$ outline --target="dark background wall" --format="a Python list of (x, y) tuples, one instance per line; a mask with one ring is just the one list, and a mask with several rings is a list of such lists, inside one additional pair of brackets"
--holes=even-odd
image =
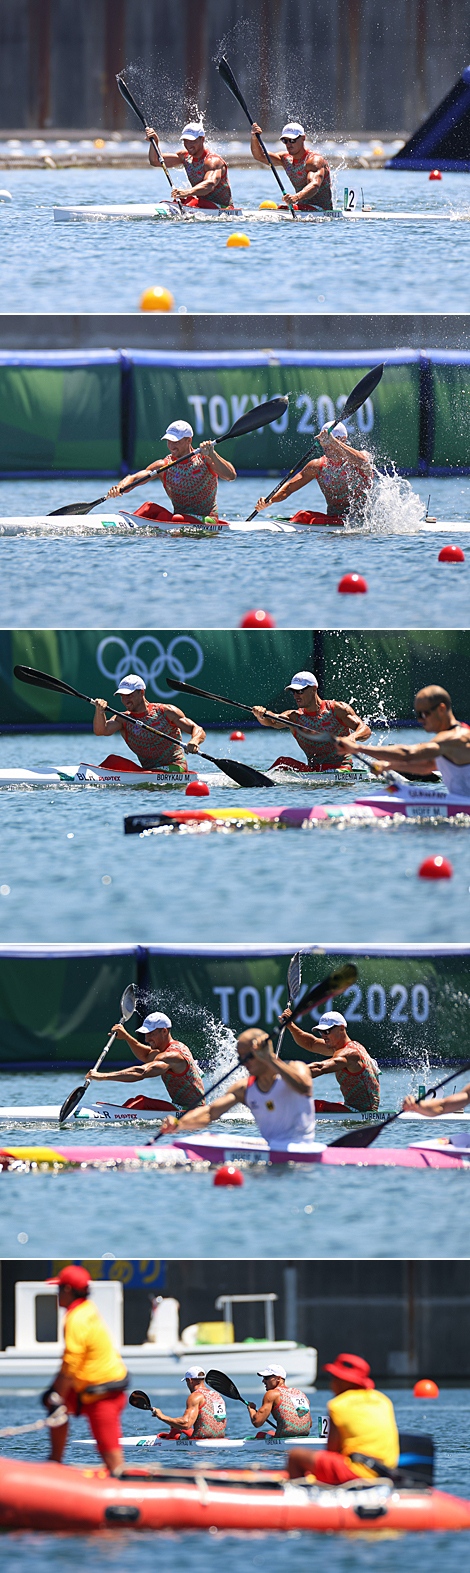
[[(320, 1385), (326, 1385), (320, 1367), (344, 1347), (361, 1354), (370, 1361), (375, 1379), (407, 1383), (418, 1374), (461, 1383), (470, 1381), (470, 1349), (467, 1330), (470, 1302), (470, 1261), (299, 1261), (185, 1261), (167, 1261), (161, 1292), (180, 1300), (180, 1329), (195, 1322), (217, 1320), (222, 1314), (215, 1311), (214, 1302), (219, 1294), (273, 1292), (280, 1296), (275, 1306), (275, 1336), (314, 1345), (318, 1349)], [(47, 1278), (53, 1263), (11, 1260), (0, 1263), (1, 1347), (14, 1343), (14, 1281)], [(149, 1315), (148, 1289), (124, 1287), (125, 1342), (144, 1341)], [(261, 1305), (235, 1307), (235, 1337), (264, 1337), (264, 1313)], [(104, 1276), (119, 1275), (119, 1263), (98, 1264)], [(129, 1263), (122, 1263), (124, 1280), (129, 1277)]]
[(447, 92), (470, 56), (470, 10), (465, 0), (359, 0), (275, 0), (164, 0), (53, 0), (0, 0), (0, 125), (12, 128), (105, 128), (118, 131), (132, 124), (115, 86), (115, 72), (127, 66), (129, 83), (165, 132), (176, 127), (187, 110), (205, 109), (213, 129), (246, 130), (246, 121), (216, 74), (214, 62), (225, 49), (250, 105), (264, 127), (273, 128), (294, 113), (306, 119), (311, 131), (391, 130), (410, 133)]

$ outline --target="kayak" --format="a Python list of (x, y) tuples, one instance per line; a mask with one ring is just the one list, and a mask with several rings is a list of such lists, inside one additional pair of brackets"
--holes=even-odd
[[(98, 1100), (97, 1102), (80, 1107), (69, 1116), (65, 1124), (71, 1125), (75, 1123), (140, 1123), (144, 1125), (153, 1125), (161, 1122), (163, 1114), (176, 1113), (175, 1107), (167, 1100), (152, 1100), (155, 1109), (131, 1109), (126, 1106)], [(342, 1103), (332, 1103), (318, 1098), (315, 1102), (316, 1119), (322, 1121), (345, 1122), (361, 1124), (384, 1121), (397, 1111), (391, 1109), (381, 1109), (377, 1111), (359, 1111), (346, 1109)], [(10, 1124), (21, 1123), (29, 1125), (41, 1123), (59, 1123), (60, 1105), (0, 1106), (0, 1124)], [(438, 1119), (470, 1120), (470, 1113), (464, 1112), (458, 1115), (433, 1117)], [(248, 1109), (240, 1108), (244, 1123), (255, 1124)], [(401, 1112), (398, 1117), (402, 1119), (424, 1118)], [(233, 1110), (222, 1116), (222, 1120), (233, 1121)]]
[(451, 1142), (441, 1139), (417, 1141), (406, 1148), (337, 1148), (320, 1143), (290, 1143), (269, 1148), (261, 1137), (198, 1134), (194, 1132), (185, 1137), (175, 1136), (169, 1145), (162, 1143), (139, 1146), (37, 1146), (19, 1147), (4, 1143), (0, 1148), (0, 1170), (18, 1173), (18, 1166), (27, 1171), (40, 1166), (56, 1168), (69, 1167), (85, 1170), (89, 1168), (137, 1168), (142, 1165), (165, 1168), (185, 1167), (189, 1170), (200, 1167), (202, 1163), (213, 1165), (229, 1162), (284, 1164), (295, 1163), (437, 1169), (470, 1168), (470, 1150), (462, 1138)]
[[(311, 830), (318, 824), (328, 822), (349, 822), (355, 826), (381, 820), (390, 820), (394, 817), (430, 821), (440, 818), (456, 819), (460, 816), (470, 816), (470, 798), (446, 792), (445, 787), (401, 789), (396, 793), (385, 789), (375, 796), (365, 796), (345, 804), (323, 804), (296, 806), (261, 807), (254, 809), (233, 809), (168, 810), (152, 814), (132, 814), (124, 818), (124, 833), (146, 836), (170, 829), (177, 831), (187, 829), (197, 832), (198, 828), (226, 831), (229, 825), (233, 830), (294, 828)], [(317, 784), (324, 784), (320, 775)]]
[[(128, 1447), (151, 1448), (165, 1446), (169, 1441), (179, 1447), (198, 1447), (207, 1450), (231, 1448), (242, 1449), (258, 1446), (265, 1442), (279, 1447), (300, 1445), (319, 1449), (326, 1447), (328, 1432), (328, 1417), (318, 1416), (318, 1424), (322, 1426), (322, 1435), (302, 1437), (294, 1436), (276, 1437), (274, 1430), (266, 1432), (256, 1432), (243, 1438), (215, 1437), (202, 1440), (189, 1438), (182, 1435), (178, 1438), (173, 1438), (159, 1434), (149, 1434), (122, 1438), (122, 1446)], [(75, 1445), (83, 1447), (96, 1447), (95, 1441), (89, 1439), (80, 1441)]]
[[(197, 209), (186, 209), (182, 212), (178, 204), (169, 202), (147, 203), (58, 206), (53, 207), (54, 222), (59, 223), (141, 220), (167, 220), (180, 223), (231, 223), (235, 221), (268, 223), (293, 222), (289, 209), (242, 208), (216, 211)], [(407, 211), (358, 208), (348, 212), (343, 206), (327, 211), (319, 208), (310, 212), (296, 211), (296, 221), (308, 224), (323, 222), (355, 221), (380, 222), (384, 221), (409, 222), (469, 222), (470, 211), (455, 212), (447, 208), (436, 210)]]
[[(116, 534), (124, 536), (139, 533), (146, 536), (163, 534), (169, 536), (207, 537), (231, 534), (247, 535), (252, 533), (288, 536), (299, 533), (311, 534), (313, 528), (344, 533), (346, 526), (335, 518), (330, 518), (324, 513), (318, 513), (308, 525), (263, 515), (254, 520), (217, 520), (213, 522), (202, 520), (197, 524), (173, 524), (169, 521), (159, 521), (136, 516), (123, 510), (114, 512), (112, 506), (107, 513), (75, 514), (32, 516), (0, 516), (0, 536), (45, 535), (94, 536)], [(440, 521), (432, 524), (424, 519), (419, 521), (414, 531), (405, 531), (406, 535), (446, 533), (452, 538), (457, 533), (470, 534), (470, 521)], [(363, 533), (360, 526), (348, 527), (349, 533)]]
[(397, 776), (396, 783), (388, 785), (375, 795), (356, 799), (356, 805), (367, 806), (374, 812), (379, 809), (381, 813), (400, 814), (407, 818), (453, 818), (459, 815), (470, 816), (470, 797), (463, 794), (449, 793), (443, 783), (433, 786), (422, 783), (412, 783), (402, 780)]
[(435, 1489), (409, 1486), (400, 1490), (389, 1481), (356, 1481), (335, 1488), (289, 1480), (281, 1473), (234, 1471), (163, 1472), (152, 1466), (125, 1467), (119, 1478), (108, 1475), (105, 1469), (75, 1469), (66, 1465), (5, 1458), (0, 1459), (0, 1524), (2, 1528), (84, 1533), (115, 1528), (169, 1531), (298, 1531), (351, 1533), (375, 1530), (388, 1532), (466, 1530), (470, 1529), (470, 1502)]
[[(144, 787), (164, 789), (173, 788), (184, 788), (192, 782), (202, 782), (210, 786), (230, 785), (231, 789), (238, 790), (237, 784), (220, 770), (175, 772), (168, 770), (146, 770), (124, 756), (114, 756), (114, 763), (91, 764), (85, 763), (65, 765), (47, 764), (32, 768), (20, 766), (0, 769), (0, 787), (37, 787), (67, 786)], [(301, 770), (299, 760), (299, 770), (270, 766), (264, 772), (276, 783), (286, 783), (308, 787), (338, 785), (353, 786), (358, 782), (370, 780), (370, 773), (366, 767), (354, 768), (342, 767), (326, 772)]]

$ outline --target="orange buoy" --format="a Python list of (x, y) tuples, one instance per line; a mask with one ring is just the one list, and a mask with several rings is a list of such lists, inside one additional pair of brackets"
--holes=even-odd
[(436, 1383), (431, 1379), (424, 1379), (424, 1378), (417, 1381), (412, 1392), (416, 1398), (437, 1398), (439, 1395), (439, 1389)]
[(210, 790), (206, 782), (198, 781), (192, 781), (187, 786), (185, 790), (185, 795), (190, 795), (200, 797), (210, 796)]
[(245, 735), (242, 731), (236, 730), (230, 734), (230, 741), (245, 741)]
[(419, 877), (431, 880), (449, 879), (453, 877), (453, 866), (447, 858), (438, 855), (426, 858), (420, 866), (418, 871)]
[(437, 169), (434, 170), (429, 173), (429, 180), (434, 181), (440, 181), (442, 178), (441, 172)]
[(453, 544), (449, 544), (444, 546), (439, 553), (438, 560), (440, 562), (465, 562), (465, 555), (463, 551), (459, 546)]
[(98, 137), (94, 139), (94, 145), (96, 149), (101, 149), (105, 146), (105, 142), (103, 138)]
[(215, 1186), (242, 1186), (244, 1182), (243, 1176), (240, 1170), (233, 1164), (225, 1164), (216, 1170), (213, 1182)]
[(269, 613), (262, 609), (250, 609), (244, 616), (241, 621), (239, 626), (243, 628), (276, 628), (276, 622)]
[(248, 248), (251, 243), (249, 237), (245, 233), (239, 232), (235, 232), (230, 235), (227, 240), (227, 248)]
[(360, 575), (356, 573), (347, 573), (341, 579), (338, 585), (338, 593), (365, 593), (369, 590), (366, 580)]
[(156, 285), (147, 288), (143, 293), (140, 299), (139, 306), (142, 311), (172, 311), (174, 307), (174, 298), (169, 290), (161, 286)]

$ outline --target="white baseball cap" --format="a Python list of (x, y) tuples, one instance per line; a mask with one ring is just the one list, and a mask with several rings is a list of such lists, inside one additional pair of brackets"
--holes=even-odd
[(182, 138), (187, 140), (194, 141), (203, 136), (205, 136), (204, 126), (199, 122), (190, 122), (184, 126), (181, 134)]
[(171, 1029), (172, 1023), (168, 1015), (164, 1013), (155, 1012), (148, 1015), (141, 1026), (135, 1030), (139, 1033), (145, 1035), (159, 1029)]
[(319, 1021), (318, 1026), (320, 1030), (328, 1030), (333, 1028), (336, 1026), (342, 1026), (347, 1027), (347, 1022), (344, 1016), (338, 1012), (332, 1011), (322, 1015)]
[(182, 1383), (188, 1379), (196, 1379), (205, 1377), (205, 1373), (200, 1367), (196, 1366), (192, 1366), (186, 1370), (184, 1376), (185, 1377), (181, 1378)]
[(343, 441), (347, 440), (348, 434), (346, 426), (343, 422), (338, 422), (333, 428), (330, 432), (330, 435), (339, 439)]
[(178, 441), (185, 437), (193, 438), (193, 428), (188, 422), (181, 420), (176, 420), (169, 425), (166, 431), (163, 435), (162, 440)]
[(295, 138), (299, 136), (305, 136), (305, 131), (303, 126), (297, 122), (291, 122), (284, 125), (281, 134), (281, 141), (285, 138)]
[(285, 691), (292, 689), (296, 691), (300, 691), (305, 688), (310, 687), (318, 687), (317, 679), (313, 673), (306, 671), (301, 671), (293, 675), (290, 685), (287, 685)]
[(286, 1371), (281, 1365), (271, 1365), (257, 1372), (257, 1373), (261, 1378), (274, 1376), (286, 1379)]
[(147, 685), (140, 676), (131, 673), (122, 679), (115, 694), (128, 694), (140, 690), (145, 691)]

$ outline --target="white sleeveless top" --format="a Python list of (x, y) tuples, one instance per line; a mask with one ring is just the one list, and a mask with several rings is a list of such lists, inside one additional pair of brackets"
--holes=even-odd
[(453, 794), (462, 794), (470, 799), (470, 762), (464, 765), (457, 765), (442, 755), (439, 755), (436, 760), (437, 766), (441, 773), (445, 785), (448, 791)]
[(313, 1097), (306, 1097), (290, 1088), (281, 1076), (277, 1075), (271, 1089), (266, 1092), (261, 1091), (255, 1080), (250, 1079), (247, 1084), (244, 1101), (253, 1114), (262, 1135), (268, 1143), (278, 1142), (282, 1144), (289, 1142), (299, 1142), (315, 1135), (315, 1109)]

